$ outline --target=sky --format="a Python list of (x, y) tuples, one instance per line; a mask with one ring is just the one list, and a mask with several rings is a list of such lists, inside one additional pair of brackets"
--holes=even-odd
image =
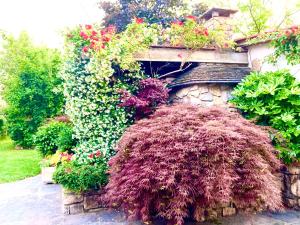
[(79, 24), (85, 24), (102, 21), (104, 12), (97, 7), (97, 2), (100, 0), (0, 0), (0, 28), (17, 36), (21, 31), (26, 30), (37, 44), (44, 44), (50, 47), (58, 47), (62, 45), (63, 40), (60, 33), (65, 27), (78, 25)]
[[(63, 39), (60, 33), (64, 28), (81, 24), (87, 24), (95, 22), (100, 22), (104, 15), (104, 13), (97, 6), (97, 2), (100, 0), (0, 0), (0, 29), (7, 31), (17, 36), (21, 31), (26, 30), (37, 44), (44, 44), (50, 47), (62, 47)], [(290, 7), (296, 4), (294, 3), (299, 0), (272, 0), (277, 3), (274, 4), (272, 9), (275, 14), (280, 14), (285, 7)], [(213, 0), (214, 4), (221, 4), (225, 2), (229, 2), (233, 8), (238, 1), (236, 0)], [(189, 0), (192, 2), (198, 2), (201, 0)], [(300, 15), (296, 19), (300, 22)]]

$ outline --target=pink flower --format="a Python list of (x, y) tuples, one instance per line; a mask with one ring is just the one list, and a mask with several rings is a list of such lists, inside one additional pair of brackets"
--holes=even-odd
[(187, 19), (191, 20), (196, 21), (197, 17), (193, 16), (194, 15), (190, 15), (186, 17)]
[(209, 34), (208, 30), (206, 29), (205, 28), (204, 35), (206, 36), (210, 35)]
[(81, 30), (80, 35), (84, 40), (87, 40), (88, 39), (88, 35), (84, 32), (82, 31)]
[(89, 30), (90, 29), (92, 29), (92, 25), (85, 25), (85, 28)]
[(92, 159), (94, 156), (94, 154), (92, 153), (87, 156)]
[(140, 24), (144, 22), (144, 19), (143, 18), (139, 18), (135, 17), (135, 23)]
[(82, 48), (82, 51), (86, 53), (88, 52), (89, 48), (90, 47), (86, 46)]
[(184, 26), (183, 25), (184, 23), (182, 21), (178, 20), (177, 20), (173, 22), (172, 21), (172, 25)]

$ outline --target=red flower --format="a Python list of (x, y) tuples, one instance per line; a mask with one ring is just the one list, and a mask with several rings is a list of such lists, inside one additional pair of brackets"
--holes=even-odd
[(290, 36), (292, 32), (290, 30), (286, 30), (285, 32), (286, 36)]
[(210, 35), (209, 34), (207, 29), (205, 29), (204, 34), (206, 36)]
[(107, 32), (111, 34), (115, 33), (116, 31), (116, 26), (112, 25), (109, 25), (107, 28)]
[(88, 52), (89, 48), (90, 47), (86, 46), (82, 48), (82, 51), (86, 53)]
[(193, 16), (194, 15), (190, 15), (186, 17), (187, 19), (195, 21), (197, 20), (197, 17)]
[(101, 156), (101, 152), (98, 150), (96, 153), (97, 158), (98, 157)]
[(84, 40), (87, 40), (88, 39), (88, 35), (84, 32), (82, 31), (81, 30), (80, 35)]
[(183, 25), (184, 23), (182, 21), (178, 20), (177, 20), (173, 22), (172, 21), (172, 25), (184, 26)]
[(182, 54), (180, 52), (177, 56), (180, 58), (182, 58)]
[(85, 25), (85, 28), (89, 30), (90, 29), (92, 29), (92, 25)]
[(94, 156), (94, 154), (92, 153), (89, 155), (87, 156), (92, 159)]
[(138, 24), (140, 24), (144, 22), (144, 19), (143, 18), (139, 18), (135, 17), (135, 22)]
[(110, 37), (104, 36), (102, 38), (103, 43), (104, 42), (109, 42), (111, 40)]
[(93, 30), (91, 33), (92, 38), (93, 37), (97, 35), (97, 32)]

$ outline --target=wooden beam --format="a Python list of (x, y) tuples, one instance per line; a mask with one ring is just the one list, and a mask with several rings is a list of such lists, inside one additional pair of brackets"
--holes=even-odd
[(190, 50), (179, 48), (175, 48), (152, 47), (148, 51), (136, 54), (135, 57), (138, 61), (149, 61), (172, 62), (179, 62), (183, 61), (190, 62), (201, 62), (224, 63), (248, 64), (248, 58), (247, 53), (243, 52), (239, 53), (240, 52), (226, 51), (217, 51), (213, 49), (208, 49)]

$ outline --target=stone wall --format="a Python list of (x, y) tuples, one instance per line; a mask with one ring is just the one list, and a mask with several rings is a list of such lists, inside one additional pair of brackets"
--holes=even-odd
[(206, 107), (213, 106), (217, 106), (230, 107), (230, 104), (226, 104), (231, 97), (231, 93), (233, 89), (233, 86), (228, 84), (197, 84), (190, 86), (182, 87), (179, 89), (174, 91), (171, 95), (171, 101), (174, 103), (190, 103), (199, 106)]
[(285, 204), (287, 207), (296, 209), (300, 210), (300, 166), (296, 167), (297, 166), (291, 166), (286, 168), (283, 172), (283, 200)]
[[(80, 194), (79, 194), (63, 189), (62, 193), (63, 211), (65, 215), (70, 215), (89, 212), (93, 212), (101, 210), (107, 208), (99, 202), (99, 198), (102, 193), (101, 191), (92, 191)], [(203, 210), (200, 220), (204, 221), (209, 220), (216, 219), (220, 217), (224, 217), (231, 216), (237, 214), (237, 210), (232, 203), (219, 208)]]
[(101, 194), (101, 190), (97, 191), (91, 191), (80, 194), (79, 194), (63, 189), (62, 194), (63, 210), (64, 214), (68, 215), (71, 214), (76, 214), (81, 213), (98, 211), (104, 208), (104, 206), (99, 202), (99, 198)]

